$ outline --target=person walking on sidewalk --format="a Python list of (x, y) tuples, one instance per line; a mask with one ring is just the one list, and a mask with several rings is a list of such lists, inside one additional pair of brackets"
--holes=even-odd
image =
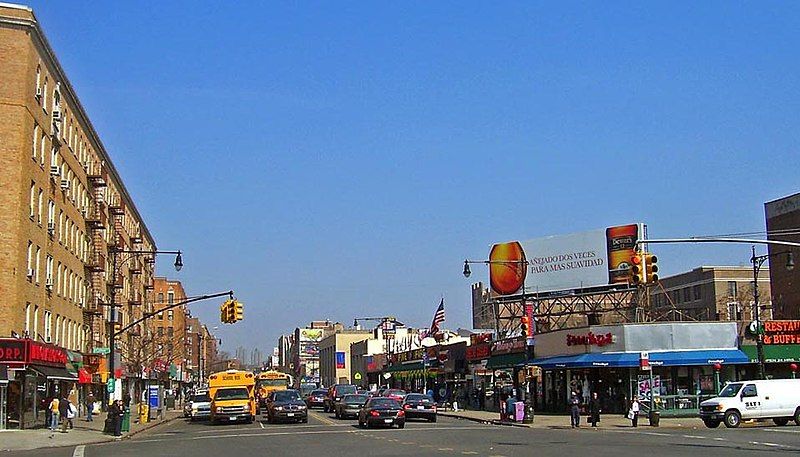
[(90, 392), (86, 400), (87, 422), (92, 422), (93, 420), (93, 412), (95, 399), (93, 394), (91, 393)]
[(581, 397), (573, 390), (570, 397), (569, 401), (570, 411), (571, 424), (572, 428), (580, 427), (580, 415)]
[(598, 397), (598, 393), (596, 391), (591, 394), (588, 406), (589, 411), (588, 422), (591, 423), (592, 427), (597, 427), (597, 423), (600, 422), (601, 405)]
[(638, 396), (633, 396), (630, 408), (628, 414), (628, 418), (631, 420), (633, 428), (638, 426), (638, 417), (640, 409), (640, 405), (638, 400)]
[(68, 417), (70, 406), (70, 401), (64, 393), (59, 401), (58, 408), (58, 412), (61, 419), (62, 430), (60, 431), (63, 433), (67, 433), (67, 425), (72, 422)]
[(57, 395), (54, 395), (49, 404), (48, 409), (50, 413), (50, 428), (51, 432), (55, 432), (58, 426), (59, 420), (59, 400)]
[(120, 400), (115, 400), (116, 410), (116, 415), (114, 423), (114, 437), (121, 437), (121, 429), (126, 407)]

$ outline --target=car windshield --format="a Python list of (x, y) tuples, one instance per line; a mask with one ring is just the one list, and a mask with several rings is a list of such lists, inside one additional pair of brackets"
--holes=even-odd
[(367, 405), (367, 407), (372, 408), (398, 408), (400, 407), (399, 403), (395, 400), (387, 398), (372, 398)]
[(434, 401), (429, 396), (421, 394), (410, 394), (406, 396), (405, 401), (410, 401), (428, 403)]
[(730, 383), (725, 386), (725, 388), (719, 393), (718, 397), (728, 398), (735, 397), (741, 388), (743, 384), (741, 383)]
[(258, 379), (258, 386), (277, 387), (285, 387), (287, 384), (287, 379)]
[(348, 386), (340, 386), (336, 388), (336, 394), (342, 396), (342, 395), (351, 394), (355, 394), (357, 390), (355, 386), (350, 385)]
[(192, 401), (195, 402), (210, 402), (211, 400), (208, 394), (206, 393), (204, 394), (198, 394), (193, 397)]
[(214, 397), (216, 401), (227, 400), (245, 400), (249, 399), (248, 390), (245, 388), (229, 388), (225, 389), (221, 389), (216, 392)]
[(363, 404), (367, 401), (368, 397), (365, 395), (346, 395), (343, 400), (345, 404), (351, 404), (355, 405), (355, 404), (359, 405)]
[(296, 401), (301, 400), (299, 393), (296, 391), (281, 391), (275, 393), (275, 398), (274, 396), (275, 401), (279, 402), (283, 402)]

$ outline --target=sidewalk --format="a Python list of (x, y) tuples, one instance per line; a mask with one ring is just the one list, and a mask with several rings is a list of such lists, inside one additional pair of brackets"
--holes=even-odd
[[(524, 424), (520, 422), (500, 422), (498, 412), (463, 410), (456, 412), (450, 411), (444, 412), (440, 410), (437, 415), (444, 417), (450, 417), (490, 424), (522, 427), (529, 428), (571, 428), (569, 415), (535, 414), (533, 424)], [(660, 418), (659, 428), (691, 428), (703, 424), (696, 418)], [(631, 427), (631, 421), (617, 414), (601, 415), (601, 420), (597, 427), (614, 428)], [(639, 416), (639, 427), (650, 427), (647, 417)], [(592, 427), (586, 421), (586, 415), (581, 415), (581, 427)]]
[[(0, 431), (0, 451), (9, 451), (30, 450), (42, 448), (83, 445), (114, 441), (115, 437), (102, 433), (106, 417), (106, 412), (99, 415), (95, 415), (92, 422), (88, 422), (85, 417), (73, 419), (74, 428), (65, 433), (58, 431), (52, 432), (47, 428), (24, 430), (6, 430)], [(132, 417), (131, 431), (123, 434), (122, 439), (126, 438), (161, 424), (169, 422), (184, 415), (181, 409), (167, 411), (164, 420), (156, 420), (143, 424), (138, 424), (138, 418)]]

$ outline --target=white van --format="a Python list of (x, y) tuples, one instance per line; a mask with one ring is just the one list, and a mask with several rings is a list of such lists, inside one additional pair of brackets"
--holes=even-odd
[(700, 404), (700, 417), (708, 428), (717, 428), (723, 421), (728, 428), (738, 427), (743, 419), (772, 419), (776, 425), (781, 426), (786, 425), (791, 419), (800, 426), (800, 379), (778, 379), (772, 380), (738, 381), (727, 383), (717, 397), (705, 401)]

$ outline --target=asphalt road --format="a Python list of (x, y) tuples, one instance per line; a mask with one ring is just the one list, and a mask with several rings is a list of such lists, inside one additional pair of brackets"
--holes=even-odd
[(516, 456), (527, 455), (565, 457), (580, 455), (619, 457), (624, 456), (684, 456), (721, 457), (762, 455), (767, 456), (800, 455), (800, 427), (792, 425), (783, 427), (764, 426), (735, 429), (674, 429), (613, 427), (594, 429), (583, 427), (579, 429), (564, 428), (534, 429), (488, 425), (440, 417), (437, 423), (409, 421), (404, 429), (359, 429), (355, 420), (341, 421), (314, 409), (307, 424), (269, 424), (265, 422), (213, 426), (207, 423), (193, 423), (177, 420), (126, 440), (104, 444), (3, 454), (11, 456), (72, 457), (139, 457), (143, 456), (240, 457), (256, 455), (293, 455), (305, 457), (336, 456), (426, 456), (430, 455), (457, 456), (471, 455), (490, 456)]

